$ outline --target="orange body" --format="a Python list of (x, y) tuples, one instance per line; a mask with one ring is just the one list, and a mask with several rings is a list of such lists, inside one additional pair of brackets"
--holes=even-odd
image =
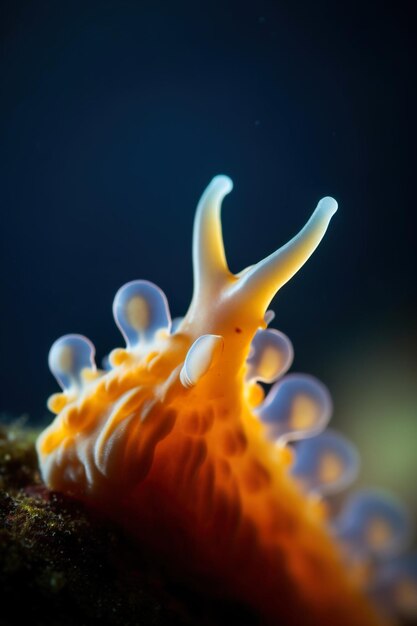
[[(149, 286), (130, 287), (129, 297), (120, 296), (115, 315), (127, 339), (127, 348), (115, 350), (110, 356), (111, 370), (98, 372), (93, 365), (83, 368), (76, 380), (71, 342), (56, 347), (52, 361), (64, 384), (64, 393), (51, 397), (50, 408), (59, 414), (37, 441), (43, 477), (50, 488), (64, 491), (104, 511), (134, 533), (143, 551), (170, 575), (217, 598), (244, 602), (258, 618), (259, 625), (376, 626), (383, 623), (342, 561), (338, 547), (326, 527), (326, 509), (317, 497), (304, 492), (290, 473), (294, 453), (286, 441), (274, 442), (256, 410), (264, 400), (264, 393), (255, 378), (247, 379), (248, 359), (255, 334), (266, 327), (264, 315), (271, 298), (307, 259), (322, 237), (336, 206), (328, 202), (320, 205), (308, 224), (292, 242), (264, 261), (234, 277), (227, 268), (222, 244), (219, 215), (221, 199), (231, 189), (229, 179), (217, 176), (203, 197), (197, 213), (194, 238), (195, 294), (189, 311), (176, 330), (156, 328), (151, 342), (146, 334), (159, 310), (143, 294)], [(290, 416), (296, 429), (310, 422), (308, 398), (299, 393), (297, 415)]]

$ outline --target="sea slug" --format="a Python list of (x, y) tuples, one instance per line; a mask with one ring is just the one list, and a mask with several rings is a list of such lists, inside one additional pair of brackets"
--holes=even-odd
[[(49, 365), (63, 391), (50, 397), (48, 406), (57, 416), (36, 442), (43, 479), (49, 488), (74, 496), (112, 517), (130, 531), (150, 558), (179, 580), (208, 590), (214, 599), (244, 600), (260, 624), (318, 626), (375, 626), (391, 622), (364, 593), (363, 586), (374, 596), (383, 595), (388, 605), (407, 609), (415, 600), (416, 569), (384, 560), (377, 573), (371, 571), (377, 561), (394, 557), (403, 546), (410, 528), (407, 516), (399, 503), (376, 492), (360, 493), (347, 502), (345, 512), (330, 520), (324, 498), (342, 490), (356, 477), (358, 452), (342, 435), (326, 428), (333, 408), (327, 388), (312, 376), (293, 373), (285, 375), (292, 362), (293, 348), (286, 335), (268, 327), (274, 316), (267, 308), (277, 291), (301, 268), (320, 242), (338, 205), (330, 196), (322, 199), (304, 228), (288, 243), (263, 260), (233, 275), (227, 267), (220, 218), (221, 203), (233, 184), (227, 176), (216, 176), (206, 189), (197, 207), (193, 240), (194, 294), (186, 317), (172, 321), (164, 292), (149, 281), (135, 280), (122, 287), (115, 296), (113, 313), (127, 346), (111, 351), (105, 369), (96, 369), (93, 344), (82, 335), (66, 335), (54, 343), (49, 354)], [(266, 395), (265, 384), (273, 386)]]

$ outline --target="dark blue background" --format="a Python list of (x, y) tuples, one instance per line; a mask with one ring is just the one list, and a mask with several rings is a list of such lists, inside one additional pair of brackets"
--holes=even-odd
[(228, 173), (236, 187), (224, 204), (225, 239), (231, 268), (237, 271), (280, 246), (300, 228), (322, 195), (335, 195), (340, 206), (324, 242), (304, 269), (276, 298), (277, 325), (293, 339), (296, 352), (295, 368), (320, 376), (331, 388), (336, 402), (336, 423), (362, 418), (360, 404), (351, 397), (358, 390), (370, 399), (383, 392), (394, 420), (399, 397), (414, 401), (416, 366), (416, 293), (415, 178), (416, 82), (413, 70), (414, 37), (412, 3), (350, 2), (95, 2), (2, 2), (1, 7), (1, 191), (1, 379), (1, 409), (16, 415), (26, 411), (34, 421), (45, 415), (45, 398), (58, 388), (47, 370), (47, 351), (55, 338), (70, 331), (86, 334), (95, 342), (99, 359), (122, 341), (111, 318), (111, 302), (118, 287), (130, 279), (148, 278), (166, 290), (174, 316), (185, 312), (192, 291), (191, 238), (193, 214), (199, 195), (214, 174)]

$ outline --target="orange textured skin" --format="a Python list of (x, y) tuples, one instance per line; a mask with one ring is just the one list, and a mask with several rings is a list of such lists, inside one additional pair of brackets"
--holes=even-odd
[[(245, 382), (246, 360), (255, 331), (266, 326), (263, 318), (270, 296), (263, 290), (259, 297), (231, 297), (239, 278), (225, 271), (224, 279), (214, 280), (203, 295), (197, 290), (189, 312), (175, 335), (161, 330), (152, 349), (140, 354), (128, 349), (111, 353), (111, 372), (84, 371), (85, 388), (78, 395), (64, 394), (51, 398), (50, 407), (59, 414), (37, 441), (43, 476), (50, 488), (66, 492), (106, 512), (133, 533), (145, 553), (176, 579), (206, 590), (216, 598), (243, 601), (259, 618), (259, 624), (319, 626), (382, 626), (383, 622), (342, 563), (338, 548), (325, 527), (326, 513), (323, 505), (303, 492), (287, 472), (292, 459), (289, 447), (279, 447), (266, 436), (265, 427), (253, 412), (263, 397), (263, 390), (254, 382)], [(198, 384), (186, 389), (179, 376), (189, 348), (202, 333), (215, 333), (223, 338), (222, 350)]]

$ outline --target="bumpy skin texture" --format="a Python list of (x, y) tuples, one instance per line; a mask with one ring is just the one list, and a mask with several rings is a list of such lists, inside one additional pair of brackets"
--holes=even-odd
[[(64, 384), (64, 393), (51, 397), (50, 408), (59, 414), (38, 440), (37, 447), (44, 480), (51, 489), (66, 492), (106, 512), (128, 528), (161, 566), (182, 581), (209, 589), (214, 598), (244, 598), (262, 624), (286, 624), (356, 626), (376, 626), (382, 622), (349, 575), (326, 528), (324, 510), (316, 500), (303, 493), (288, 471), (292, 461), (289, 448), (272, 441), (256, 411), (263, 399), (263, 391), (255, 380), (247, 380), (247, 361), (254, 335), (266, 326), (264, 316), (269, 303), (279, 288), (299, 269), (320, 241), (337, 206), (331, 199), (323, 199), (305, 228), (288, 244), (263, 261), (234, 276), (226, 265), (220, 225), (220, 204), (232, 185), (227, 177), (216, 177), (201, 198), (195, 221), (193, 252), (195, 290), (190, 309), (175, 331), (151, 327), (156, 315), (146, 298), (136, 297), (133, 309), (121, 295), (115, 315), (128, 341), (127, 349), (114, 350), (110, 357), (111, 370), (104, 372), (86, 367), (79, 374), (79, 380)], [(71, 360), (57, 351), (58, 369), (71, 371)], [(196, 345), (196, 340), (205, 335), (212, 336)]]

